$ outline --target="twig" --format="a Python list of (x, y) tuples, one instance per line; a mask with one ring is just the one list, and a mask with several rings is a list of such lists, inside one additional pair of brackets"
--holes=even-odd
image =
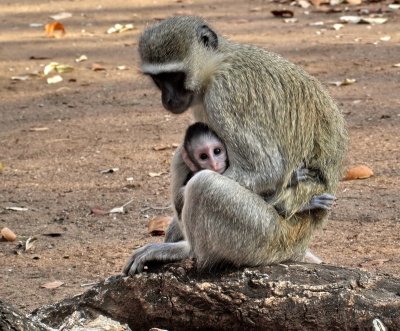
[(141, 209), (140, 212), (144, 212), (152, 209), (153, 210), (162, 210), (171, 209), (172, 207), (172, 205), (169, 205), (165, 207), (156, 207), (152, 206), (146, 207)]

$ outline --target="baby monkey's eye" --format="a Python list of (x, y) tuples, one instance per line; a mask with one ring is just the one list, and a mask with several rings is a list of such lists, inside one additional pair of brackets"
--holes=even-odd
[(217, 155), (218, 155), (222, 152), (220, 148), (215, 148), (214, 150), (214, 154)]
[(205, 160), (208, 159), (208, 155), (204, 153), (202, 153), (201, 155), (200, 153), (200, 158), (201, 160)]

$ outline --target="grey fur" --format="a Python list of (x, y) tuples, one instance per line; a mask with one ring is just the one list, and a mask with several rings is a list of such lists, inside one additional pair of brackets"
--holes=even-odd
[[(205, 122), (218, 134), (227, 147), (230, 165), (223, 176), (208, 170), (197, 172), (181, 190), (190, 171), (183, 162), (178, 149), (172, 163), (172, 198), (176, 214), (173, 233), (168, 238), (184, 236), (185, 240), (171, 250), (171, 243), (151, 244), (135, 252), (124, 268), (125, 275), (141, 271), (135, 261), (139, 258), (141, 266), (148, 261), (162, 259), (174, 260), (188, 256), (196, 257), (199, 267), (211, 267), (226, 261), (237, 266), (252, 266), (292, 260), (303, 260), (312, 234), (326, 219), (329, 210), (318, 208), (302, 212), (303, 208), (316, 196), (324, 194), (333, 195), (337, 187), (347, 141), (343, 117), (333, 100), (317, 80), (298, 67), (278, 55), (253, 46), (238, 44), (227, 40), (218, 35), (218, 46), (214, 49), (200, 44), (196, 34), (199, 26), (207, 25), (202, 19), (191, 17), (174, 17), (151, 27), (143, 33), (139, 45), (143, 71), (147, 74), (184, 67), (186, 75), (185, 87), (196, 94), (192, 106), (195, 120)], [(307, 169), (315, 169), (318, 173), (316, 179), (301, 181), (295, 186), (290, 185), (293, 173), (302, 162)], [(287, 211), (285, 216), (279, 215), (276, 209)], [(267, 196), (266, 200), (259, 195)]]

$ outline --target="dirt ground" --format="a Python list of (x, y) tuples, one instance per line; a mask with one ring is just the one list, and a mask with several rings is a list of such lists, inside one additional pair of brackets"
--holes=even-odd
[[(387, 6), (397, 0), (349, 5), (310, 7), (291, 6), (289, 1), (274, 2), (270, 1), (183, 0), (135, 1), (116, 0), (76, 1), (2, 0), (1, 4), (0, 33), (0, 163), (0, 228), (8, 227), (18, 235), (16, 242), (0, 242), (0, 297), (27, 312), (39, 306), (81, 293), (91, 284), (119, 272), (133, 249), (144, 243), (163, 239), (151, 237), (147, 232), (147, 221), (157, 215), (171, 215), (170, 209), (153, 209), (169, 206), (169, 163), (174, 150), (172, 145), (180, 143), (185, 128), (191, 121), (191, 114), (171, 115), (161, 107), (159, 94), (148, 79), (140, 75), (138, 68), (137, 38), (147, 24), (172, 15), (193, 14), (204, 16), (219, 31), (234, 40), (258, 45), (278, 53), (303, 67), (326, 84), (344, 112), (350, 137), (349, 150), (346, 167), (363, 164), (372, 168), (375, 175), (365, 180), (341, 182), (337, 204), (326, 226), (314, 238), (310, 248), (327, 263), (355, 267), (400, 276), (400, 206), (399, 202), (400, 170), (400, 67), (393, 66), (400, 62), (400, 10), (390, 10)], [(24, 76), (42, 70), (50, 61), (73, 66), (73, 72), (60, 74), (64, 80), (56, 84), (47, 84), (46, 77), (31, 76), (25, 81), (12, 80), (12, 76)], [(46, 38), (43, 26), (31, 28), (30, 24), (51, 22), (50, 16), (62, 12), (70, 12), (72, 17), (60, 21), (65, 25), (66, 35), (60, 39)], [(344, 15), (368, 14), (388, 18), (387, 24), (349, 24), (338, 30), (331, 28)], [(124, 214), (101, 215), (89, 214), (92, 207), (108, 210), (131, 201)], [(291, 9), (298, 21), (287, 23), (271, 14), (273, 9)], [(17, 254), (18, 242), (33, 236), (37, 238), (33, 249)], [(134, 25), (135, 29), (117, 34), (105, 34), (106, 30), (117, 23)], [(328, 84), (348, 78), (357, 79), (354, 84), (340, 87)], [(57, 280), (65, 284), (55, 289), (45, 289), (41, 285)], [(101, 169), (120, 168), (116, 172), (103, 174)], [(25, 207), (26, 211), (13, 211), (6, 207)], [(106, 70), (92, 71), (93, 62)], [(75, 62), (81, 55), (87, 55), (88, 61)], [(161, 174), (152, 178), (148, 173)], [(167, 149), (155, 150), (160, 145)]]

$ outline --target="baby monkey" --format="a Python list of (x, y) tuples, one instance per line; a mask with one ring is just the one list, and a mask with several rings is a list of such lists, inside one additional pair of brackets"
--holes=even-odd
[[(183, 147), (181, 153), (182, 159), (192, 172), (188, 177), (187, 181), (198, 171), (207, 169), (223, 174), (229, 165), (228, 157), (226, 148), (224, 144), (215, 132), (208, 127), (205, 123), (197, 122), (188, 127), (184, 139)], [(332, 206), (335, 198), (329, 194), (322, 194), (313, 197), (309, 203), (302, 208), (299, 212), (303, 212), (315, 209), (324, 209), (329, 210)], [(300, 181), (304, 181), (316, 176), (318, 176), (302, 165), (293, 172), (291, 180), (289, 184), (290, 187), (296, 186)], [(286, 211), (277, 209), (280, 214), (284, 214)]]
[[(212, 131), (205, 123), (197, 122), (188, 127), (184, 138), (183, 147), (181, 153), (182, 159), (192, 172), (189, 175), (187, 181), (198, 171), (207, 169), (223, 174), (228, 167), (229, 163), (227, 152), (225, 145), (214, 131)], [(299, 212), (304, 212), (316, 209), (324, 209), (328, 210), (332, 207), (335, 197), (329, 194), (322, 194), (313, 197), (309, 203), (304, 206)], [(313, 176), (312, 171), (308, 170), (305, 166), (301, 165), (293, 174), (289, 186), (295, 186), (301, 181), (306, 180)], [(306, 262), (315, 263), (323, 262), (309, 250), (307, 250), (304, 258)], [(279, 213), (284, 215), (285, 211), (278, 210)]]

